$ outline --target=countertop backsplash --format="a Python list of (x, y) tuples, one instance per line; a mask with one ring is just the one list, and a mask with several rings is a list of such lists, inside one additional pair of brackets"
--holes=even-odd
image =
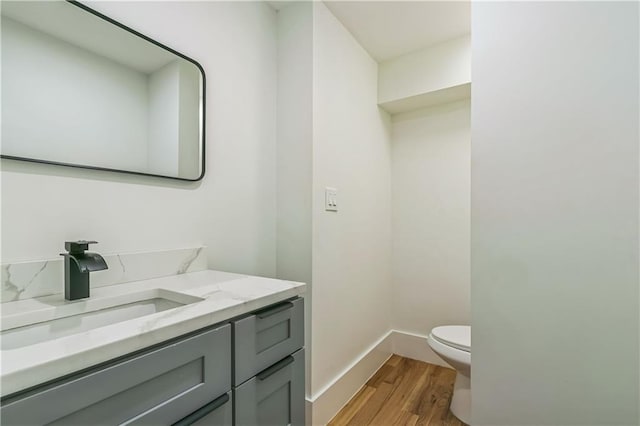
[[(188, 272), (197, 272), (207, 269), (206, 247), (200, 247), (144, 252), (103, 255), (108, 266), (107, 270), (91, 273), (91, 287), (99, 287), (155, 278), (182, 274)], [(47, 260), (6, 263), (1, 264), (2, 284), (0, 299), (1, 303), (63, 293), (64, 289), (63, 257)]]

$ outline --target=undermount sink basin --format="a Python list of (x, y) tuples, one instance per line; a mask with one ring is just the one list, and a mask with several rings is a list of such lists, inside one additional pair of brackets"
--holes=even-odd
[(2, 319), (2, 331), (0, 331), (0, 350), (11, 350), (79, 333), (120, 322), (172, 309), (192, 303), (202, 301), (202, 298), (163, 289), (154, 289), (140, 292), (98, 299), (87, 299), (44, 308), (36, 311), (17, 314)]

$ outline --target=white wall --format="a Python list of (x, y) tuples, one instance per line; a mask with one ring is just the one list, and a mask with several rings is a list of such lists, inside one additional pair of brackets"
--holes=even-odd
[(310, 282), (311, 278), (312, 154), (312, 95), (313, 87), (312, 70), (313, 64), (312, 51), (313, 23), (311, 2), (296, 2), (278, 11), (278, 96), (277, 193), (277, 274), (280, 278)]
[(141, 170), (161, 175), (178, 176), (179, 154), (179, 132), (180, 104), (179, 100), (180, 84), (179, 61), (172, 61), (161, 68), (149, 74), (147, 83), (149, 96), (148, 107), (148, 167)]
[(474, 2), (472, 16), (473, 51), (472, 126), (472, 296), (473, 398), (472, 417), (474, 425), (585, 425), (638, 425), (639, 330), (638, 239), (639, 43), (638, 2)]
[(468, 83), (471, 81), (471, 38), (469, 34), (427, 48), (379, 63), (378, 96), (379, 104), (393, 101)]
[[(116, 163), (120, 169), (146, 170), (147, 162), (147, 81), (145, 74), (38, 31), (6, 17), (2, 17), (2, 77), (3, 85), (2, 134), (3, 154), (72, 163), (81, 163), (104, 167)], [(42, 96), (41, 87), (48, 87), (48, 96)], [(121, 124), (116, 127), (112, 126), (113, 121)], [(36, 116), (38, 125), (32, 125)]]
[[(201, 120), (202, 112), (201, 101), (202, 93), (200, 81), (201, 78), (200, 73), (196, 66), (185, 60), (179, 60), (179, 103), (180, 107), (179, 112), (179, 136), (178, 140), (179, 148), (179, 176), (193, 179), (199, 176), (201, 172), (201, 161), (200, 150), (202, 138), (201, 129)], [(193, 142), (198, 140), (198, 144)]]
[[(312, 390), (315, 398), (389, 330), (391, 321), (390, 260), (391, 235), (390, 186), (390, 117), (377, 107), (377, 64), (320, 1), (314, 4), (313, 179), (313, 280)], [(338, 188), (339, 212), (324, 211), (324, 190), (326, 186)], [(314, 423), (319, 421), (314, 412)]]
[[(393, 116), (392, 133), (392, 167), (393, 309), (393, 330), (425, 336), (437, 325), (470, 324), (470, 149), (470, 101), (466, 100)], [(423, 341), (418, 353), (419, 359), (439, 364), (443, 363)], [(416, 353), (403, 353), (404, 347), (398, 346), (399, 354), (416, 358)]]
[(259, 2), (103, 2), (91, 4), (94, 8), (199, 61), (207, 73), (207, 174), (201, 183), (192, 184), (156, 179), (28, 164), (2, 160), (2, 261), (55, 257), (63, 248), (63, 241), (88, 237), (99, 241), (96, 251), (105, 253), (207, 245), (209, 266), (216, 269), (270, 276), (275, 276), (275, 203), (276, 13), (266, 4)]
[(183, 59), (176, 59), (154, 71), (148, 75), (149, 98), (148, 105), (149, 126), (148, 157), (148, 166), (145, 171), (149, 173), (193, 179), (199, 176), (201, 171), (201, 100), (202, 94), (199, 69), (193, 64)]
[[(304, 282), (311, 286), (312, 218), (312, 140), (313, 44), (313, 10), (311, 2), (295, 2), (278, 11), (278, 54), (277, 173), (277, 240), (276, 273), (277, 278)], [(311, 395), (312, 327), (312, 289), (308, 286), (305, 296), (306, 392), (309, 399)]]
[(200, 154), (201, 150), (200, 115), (200, 104), (201, 94), (200, 73), (197, 67), (188, 61), (181, 59), (176, 59), (151, 73), (148, 78), (149, 94), (149, 143), (148, 155), (149, 161), (147, 172), (156, 174), (194, 179), (199, 176), (201, 168)]

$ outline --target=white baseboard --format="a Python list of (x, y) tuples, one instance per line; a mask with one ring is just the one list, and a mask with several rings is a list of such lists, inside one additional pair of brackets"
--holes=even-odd
[(349, 366), (328, 385), (316, 393), (312, 399), (307, 401), (307, 410), (311, 404), (311, 425), (326, 425), (340, 410), (360, 389), (367, 381), (384, 363), (391, 355), (391, 332), (390, 331), (364, 352)]
[(405, 357), (450, 368), (452, 368), (447, 364), (436, 354), (433, 351), (427, 343), (427, 336), (396, 330), (392, 330), (391, 337), (392, 353)]
[(313, 424), (312, 419), (312, 412), (313, 408), (312, 407), (313, 405), (310, 399), (306, 398), (305, 401), (305, 425), (309, 426)]
[(311, 398), (306, 400), (307, 418), (307, 425), (326, 425), (349, 401), (393, 353), (409, 358), (451, 368), (435, 354), (427, 344), (427, 336), (395, 330), (391, 330), (361, 355), (328, 385)]

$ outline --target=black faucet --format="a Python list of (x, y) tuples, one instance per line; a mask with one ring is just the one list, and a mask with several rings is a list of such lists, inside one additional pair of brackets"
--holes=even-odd
[(61, 253), (60, 255), (65, 257), (64, 261), (65, 277), (65, 299), (70, 300), (75, 300), (89, 297), (90, 289), (89, 273), (107, 269), (108, 267), (103, 257), (97, 253), (85, 252), (89, 248), (89, 244), (98, 243), (95, 241), (69, 241), (65, 242), (65, 248), (68, 253)]

